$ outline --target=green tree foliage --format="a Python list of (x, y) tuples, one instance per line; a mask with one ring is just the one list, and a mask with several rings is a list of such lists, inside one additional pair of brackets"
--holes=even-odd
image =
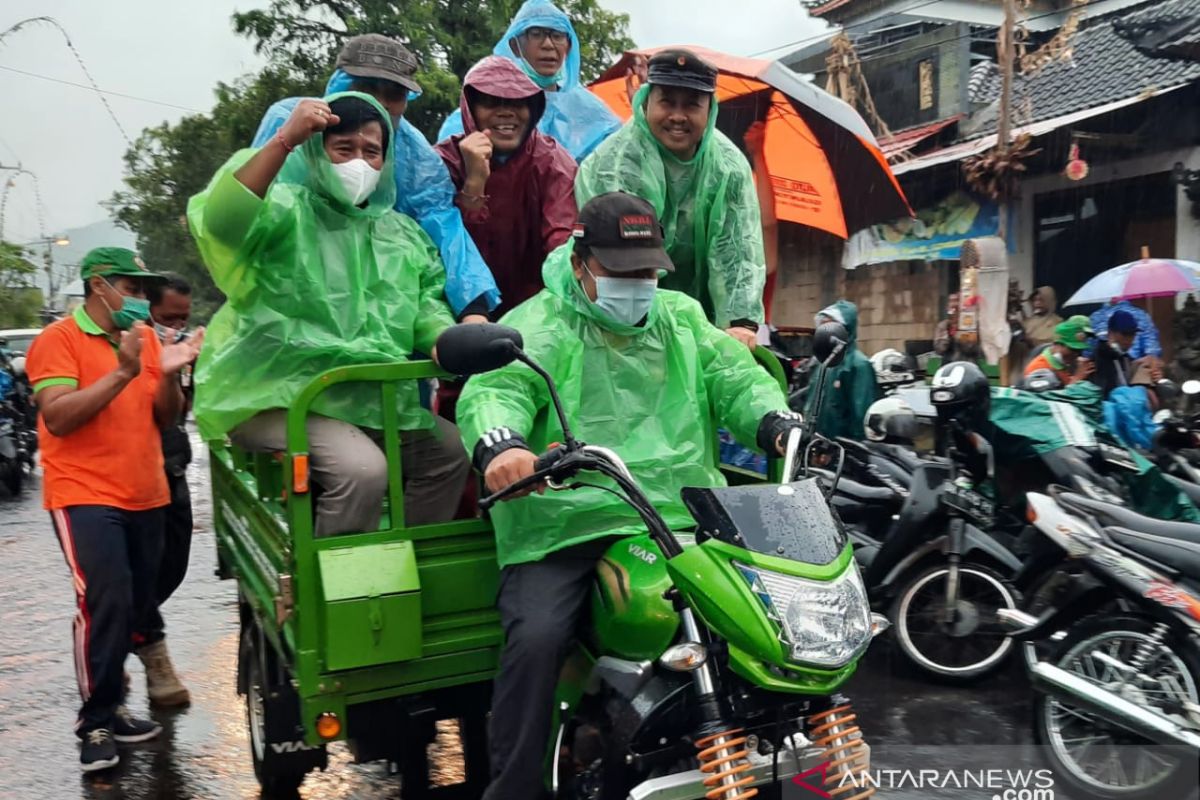
[[(417, 77), (424, 91), (405, 116), (432, 140), (443, 118), (458, 105), (461, 77), (479, 59), (489, 54), (521, 5), (522, 0), (273, 0), (268, 8), (233, 15), (235, 29), (255, 41), (257, 51), (304, 74), (315, 74), (334, 58), (346, 38), (365, 33), (381, 33), (403, 40), (423, 63)], [(605, 11), (596, 0), (558, 0), (557, 5), (572, 19), (583, 44), (581, 56), (584, 80), (593, 79), (634, 43), (627, 36), (628, 15)]]
[(37, 326), (42, 303), (42, 292), (32, 284), (38, 268), (28, 260), (29, 254), (20, 246), (0, 240), (0, 328), (24, 328)]
[[(338, 52), (346, 38), (373, 31), (402, 39), (422, 62), (418, 78), (424, 90), (405, 117), (432, 140), (445, 116), (458, 106), (461, 76), (478, 60), (489, 53), (521, 4), (521, 0), (273, 0), (267, 8), (233, 15), (234, 30), (252, 40), (270, 64), (261, 74), (217, 86), (214, 111), (144, 130), (125, 157), (127, 187), (113, 196), (109, 208), (119, 221), (138, 235), (138, 247), (151, 269), (179, 272), (195, 285), (195, 316), (205, 321), (224, 299), (210, 281), (185, 224), (187, 199), (202, 189), (221, 164), (236, 150), (249, 144), (265, 109), (274, 101), (289, 96), (320, 96)], [(629, 16), (604, 11), (597, 0), (558, 0), (558, 5), (571, 17), (583, 43), (582, 61), (585, 79), (596, 76), (634, 43), (625, 35)]]

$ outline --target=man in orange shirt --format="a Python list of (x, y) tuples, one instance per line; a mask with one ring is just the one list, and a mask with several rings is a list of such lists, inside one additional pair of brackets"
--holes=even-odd
[(150, 317), (144, 287), (163, 278), (150, 272), (132, 251), (122, 248), (96, 248), (81, 262), (85, 301), (74, 314), (47, 327), (30, 347), (26, 367), (40, 411), (38, 426), (43, 470), (43, 496), (72, 576), (77, 602), (74, 630), (75, 667), (82, 703), (76, 725), (83, 771), (103, 770), (119, 763), (116, 742), (140, 742), (156, 737), (161, 730), (159, 723), (133, 718), (124, 707), (123, 666), (140, 618), (150, 610), (164, 535), (164, 507), (170, 503), (160, 442), (160, 429), (176, 421), (184, 403), (176, 373), (195, 359), (204, 335), (164, 348), (145, 321)]
[(1053, 342), (1027, 364), (1024, 371), (1026, 378), (1039, 370), (1052, 370), (1065, 386), (1088, 378), (1093, 374), (1095, 367), (1094, 362), (1089, 358), (1083, 357), (1083, 353), (1091, 346), (1093, 332), (1088, 317), (1077, 314), (1058, 324), (1054, 329), (1055, 338)]

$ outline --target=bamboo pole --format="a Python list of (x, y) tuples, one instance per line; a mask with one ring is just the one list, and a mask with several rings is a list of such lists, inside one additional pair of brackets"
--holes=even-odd
[[(1003, 155), (1007, 153), (1011, 130), (1012, 102), (1012, 91), (1015, 63), (1016, 0), (1004, 0), (1004, 23), (998, 37), (998, 59), (1000, 63), (1002, 82), (997, 133), (997, 152)], [(998, 236), (1007, 242), (1008, 226), (1008, 202), (1007, 197), (999, 208)]]

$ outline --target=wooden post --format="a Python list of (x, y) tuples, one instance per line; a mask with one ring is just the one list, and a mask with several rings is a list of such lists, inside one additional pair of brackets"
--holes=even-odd
[[(1015, 65), (1015, 49), (1014, 42), (1016, 23), (1016, 0), (1004, 0), (1004, 22), (998, 36), (998, 59), (1001, 71), (1002, 83), (997, 132), (997, 151), (1002, 154), (1007, 153), (1011, 130), (1012, 100), (1012, 88)], [(1008, 227), (1007, 199), (999, 207), (998, 236), (1007, 242)]]

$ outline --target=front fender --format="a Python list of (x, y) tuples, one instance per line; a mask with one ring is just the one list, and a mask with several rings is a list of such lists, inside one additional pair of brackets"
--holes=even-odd
[(983, 554), (1007, 570), (1010, 576), (1016, 573), (1022, 567), (1022, 561), (1007, 548), (993, 537), (975, 527), (967, 524), (962, 556)]

